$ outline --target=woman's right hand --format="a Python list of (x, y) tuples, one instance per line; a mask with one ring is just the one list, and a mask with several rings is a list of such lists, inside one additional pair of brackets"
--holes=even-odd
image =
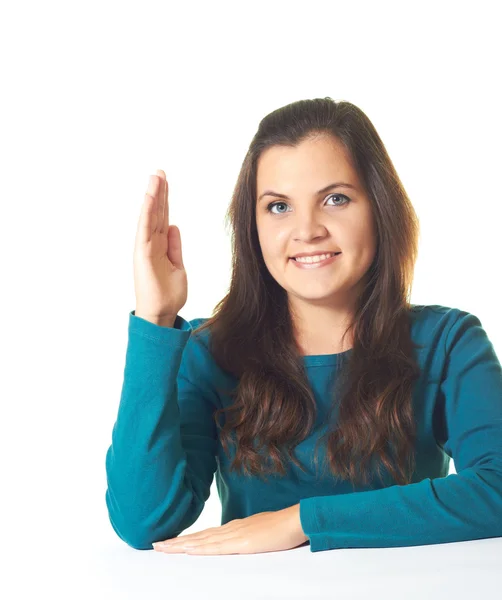
[(169, 224), (168, 185), (165, 172), (159, 169), (155, 175), (151, 175), (138, 223), (134, 251), (134, 281), (136, 301), (135, 315), (157, 323), (166, 323), (172, 325), (181, 308), (185, 305), (187, 298), (187, 275), (183, 264), (180, 232), (177, 226)]

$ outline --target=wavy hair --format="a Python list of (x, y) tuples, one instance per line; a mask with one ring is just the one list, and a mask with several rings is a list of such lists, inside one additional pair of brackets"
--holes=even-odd
[[(363, 111), (351, 103), (327, 97), (297, 101), (273, 111), (261, 120), (243, 162), (226, 216), (231, 225), (232, 273), (228, 294), (217, 304), (210, 318), (192, 333), (210, 328), (210, 349), (215, 362), (238, 379), (237, 387), (228, 391), (235, 401), (231, 406), (215, 410), (214, 417), (226, 455), (231, 442), (235, 447), (235, 456), (230, 469), (261, 477), (271, 473), (285, 474), (286, 449), (290, 459), (304, 471), (291, 450), (312, 433), (317, 413), (316, 403), (296, 340), (286, 292), (269, 273), (262, 255), (256, 227), (257, 162), (262, 152), (273, 146), (294, 147), (303, 141), (327, 134), (334, 136), (346, 149), (370, 200), (376, 225), (377, 243), (374, 261), (365, 276), (365, 284), (343, 338), (349, 330), (353, 330), (353, 346), (338, 364), (336, 381), (329, 413), (338, 408), (337, 420), (317, 442), (327, 439), (327, 462), (331, 473), (352, 483), (368, 481), (368, 462), (379, 458), (378, 474), (383, 464), (397, 484), (410, 483), (415, 466), (414, 448), (416, 433), (412, 402), (412, 383), (421, 373), (413, 355), (410, 325), (410, 293), (418, 250), (419, 220), (382, 142), (375, 128)], [(224, 416), (224, 425), (219, 424), (219, 416)], [(267, 457), (273, 463), (267, 468)]]

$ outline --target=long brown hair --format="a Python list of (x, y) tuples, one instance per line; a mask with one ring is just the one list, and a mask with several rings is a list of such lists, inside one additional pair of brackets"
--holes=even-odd
[[(262, 119), (241, 167), (226, 218), (231, 224), (232, 252), (232, 275), (228, 294), (216, 305), (211, 318), (193, 331), (194, 335), (210, 327), (210, 349), (216, 364), (239, 380), (236, 388), (228, 391), (234, 398), (233, 405), (215, 410), (214, 417), (222, 445), (227, 455), (230, 442), (237, 448), (231, 470), (242, 469), (245, 475), (285, 474), (283, 459), (285, 448), (293, 462), (303, 469), (292, 453), (292, 448), (310, 435), (316, 420), (316, 403), (295, 338), (286, 292), (270, 274), (264, 262), (257, 234), (255, 209), (256, 201), (257, 161), (262, 152), (272, 146), (294, 146), (317, 135), (330, 134), (340, 141), (348, 152), (371, 202), (377, 230), (377, 249), (374, 261), (365, 276), (365, 285), (349, 327), (353, 332), (353, 347), (342, 358), (330, 412), (338, 404), (337, 426), (327, 431), (327, 449), (328, 464), (332, 473), (355, 484), (360, 474), (364, 484), (369, 479), (365, 467), (374, 456), (378, 457), (399, 485), (410, 483), (415, 466), (414, 446), (416, 434), (412, 403), (412, 384), (420, 372), (414, 357), (410, 329), (410, 293), (418, 250), (419, 220), (378, 134), (363, 111), (351, 103), (327, 97), (297, 101), (275, 110)], [(396, 469), (386, 446), (393, 446)], [(265, 457), (271, 458), (273, 468), (267, 469)], [(219, 415), (225, 415), (224, 426), (219, 423)]]

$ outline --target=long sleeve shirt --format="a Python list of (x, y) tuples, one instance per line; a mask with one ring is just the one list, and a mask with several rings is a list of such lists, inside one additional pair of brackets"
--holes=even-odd
[[(350, 482), (318, 473), (312, 460), (317, 439), (326, 431), (319, 427), (293, 450), (306, 472), (290, 461), (286, 476), (272, 475), (267, 481), (228, 471), (233, 455), (227, 457), (219, 440), (212, 412), (233, 402), (224, 392), (235, 387), (236, 379), (216, 365), (208, 349), (208, 329), (193, 336), (191, 332), (207, 319), (199, 318), (187, 321), (178, 315), (173, 327), (162, 327), (129, 313), (128, 340), (121, 397), (106, 460), (107, 487), (105, 496), (110, 522), (117, 535), (135, 549), (152, 549), (152, 543), (179, 535), (197, 521), (208, 498), (214, 475), (222, 507), (221, 524), (261, 512), (280, 510), (299, 503), (301, 527), (309, 539), (311, 552), (329, 549), (425, 545), (502, 536), (502, 366), (478, 317), (464, 310), (437, 305), (412, 305), (410, 312), (412, 340), (421, 345), (416, 355), (422, 374), (413, 384), (412, 397), (417, 427), (416, 464), (411, 483), (399, 486), (388, 476), (382, 481), (375, 472), (367, 485), (352, 486)], [(318, 419), (322, 419), (332, 402), (332, 387), (336, 363), (347, 358), (351, 350), (336, 354), (302, 356), (317, 404)], [(319, 465), (327, 457), (320, 444)], [(456, 473), (449, 474), (450, 458), (454, 461)]]

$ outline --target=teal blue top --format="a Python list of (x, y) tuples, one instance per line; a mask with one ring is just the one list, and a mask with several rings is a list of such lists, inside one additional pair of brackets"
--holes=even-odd
[[(129, 313), (128, 340), (121, 397), (106, 459), (107, 490), (105, 495), (110, 522), (117, 535), (134, 549), (152, 549), (152, 543), (179, 535), (197, 521), (208, 498), (214, 474), (222, 507), (221, 524), (260, 512), (280, 510), (299, 503), (301, 527), (309, 539), (311, 552), (339, 548), (398, 547), (444, 543), (502, 536), (502, 366), (479, 318), (469, 312), (437, 305), (411, 305), (412, 340), (424, 347), (416, 351), (422, 374), (414, 383), (413, 398), (417, 426), (416, 467), (411, 484), (398, 486), (389, 477), (382, 483), (376, 472), (367, 486), (356, 486), (328, 475), (321, 477), (312, 460), (316, 440), (327, 430), (319, 429), (295, 448), (295, 455), (307, 471), (303, 472), (294, 463), (288, 464), (288, 476), (271, 475), (268, 482), (229, 471), (230, 460), (222, 450), (212, 412), (231, 402), (216, 388), (232, 388), (237, 382), (217, 367), (208, 350), (208, 330), (192, 336), (191, 332), (207, 319), (197, 318), (187, 322), (179, 314), (172, 328), (159, 326)], [(303, 357), (321, 418), (332, 403), (330, 383), (336, 364), (351, 349), (344, 353)], [(319, 443), (319, 467), (327, 456)], [(457, 473), (448, 474), (451, 457)]]

